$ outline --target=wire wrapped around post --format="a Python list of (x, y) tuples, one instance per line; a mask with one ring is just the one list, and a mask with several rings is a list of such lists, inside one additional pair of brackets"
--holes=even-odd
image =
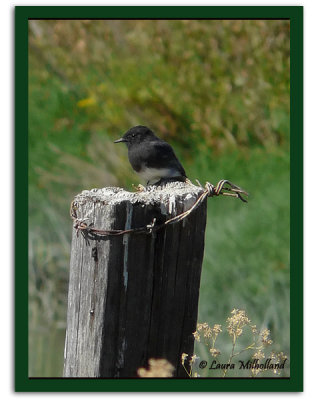
[(242, 195), (248, 196), (247, 192), (238, 186), (227, 180), (220, 180), (215, 187), (211, 182), (206, 182), (205, 187), (203, 187), (198, 180), (197, 181), (198, 185), (203, 189), (203, 191), (191, 208), (161, 224), (156, 225), (156, 218), (149, 224), (140, 228), (117, 230), (102, 230), (93, 227), (91, 223), (89, 226), (86, 222), (87, 218), (83, 219), (79, 219), (76, 212), (77, 208), (74, 200), (71, 204), (70, 209), (70, 215), (74, 222), (74, 228), (79, 232), (101, 236), (115, 236), (127, 234), (142, 234), (140, 233), (150, 234), (170, 224), (182, 221), (185, 218), (191, 213), (208, 197), (223, 195), (238, 198), (243, 202), (247, 202)]

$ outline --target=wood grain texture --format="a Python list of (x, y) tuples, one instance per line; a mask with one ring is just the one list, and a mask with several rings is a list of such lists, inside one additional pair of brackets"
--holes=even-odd
[[(175, 366), (175, 376), (183, 377), (187, 375), (180, 364), (181, 353), (193, 354), (194, 341), (193, 334), (196, 328), (201, 269), (203, 256), (206, 219), (206, 201), (184, 220), (150, 234), (126, 234), (121, 236), (95, 237), (84, 237), (73, 230), (68, 301), (68, 311), (64, 361), (64, 377), (135, 377), (139, 367), (146, 367), (150, 358), (165, 358)], [(203, 190), (199, 187), (179, 182), (169, 183), (163, 188), (155, 188), (147, 192), (130, 193), (118, 188), (95, 189), (83, 192), (75, 198), (78, 218), (88, 218), (88, 222), (98, 229), (124, 229), (141, 227), (151, 223), (155, 217), (158, 224), (190, 208)]]

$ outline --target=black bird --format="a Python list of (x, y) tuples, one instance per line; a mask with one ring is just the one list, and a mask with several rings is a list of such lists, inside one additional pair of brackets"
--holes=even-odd
[(185, 171), (175, 154), (171, 146), (166, 142), (157, 137), (152, 130), (145, 126), (140, 125), (131, 128), (125, 133), (123, 137), (115, 141), (114, 143), (125, 142), (128, 148), (128, 158), (133, 168), (138, 175), (147, 181), (147, 185), (154, 184), (161, 184), (167, 180), (174, 181), (180, 181), (185, 182), (187, 178)]

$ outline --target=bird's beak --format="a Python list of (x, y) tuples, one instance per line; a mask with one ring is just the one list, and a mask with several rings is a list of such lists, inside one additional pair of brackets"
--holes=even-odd
[(127, 140), (123, 138), (121, 138), (119, 139), (114, 141), (114, 143), (127, 142)]

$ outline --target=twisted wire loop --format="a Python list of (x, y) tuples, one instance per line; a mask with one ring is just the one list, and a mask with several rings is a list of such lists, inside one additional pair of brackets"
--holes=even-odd
[(227, 180), (220, 180), (216, 186), (207, 181), (204, 188), (197, 180), (198, 185), (204, 190), (193, 205), (189, 209), (174, 217), (169, 219), (162, 224), (156, 225), (156, 218), (149, 224), (143, 227), (121, 230), (103, 230), (95, 228), (90, 224), (87, 223), (88, 218), (79, 219), (77, 215), (77, 207), (74, 201), (71, 203), (70, 210), (70, 215), (74, 222), (74, 227), (77, 232), (77, 236), (81, 232), (87, 240), (88, 234), (90, 234), (96, 237), (116, 236), (134, 233), (140, 233), (151, 234), (158, 230), (159, 230), (168, 225), (176, 223), (181, 221), (194, 211), (207, 197), (219, 196), (220, 195), (229, 196), (238, 198), (244, 202), (248, 201), (242, 197), (243, 195), (248, 196), (248, 193), (236, 185)]

